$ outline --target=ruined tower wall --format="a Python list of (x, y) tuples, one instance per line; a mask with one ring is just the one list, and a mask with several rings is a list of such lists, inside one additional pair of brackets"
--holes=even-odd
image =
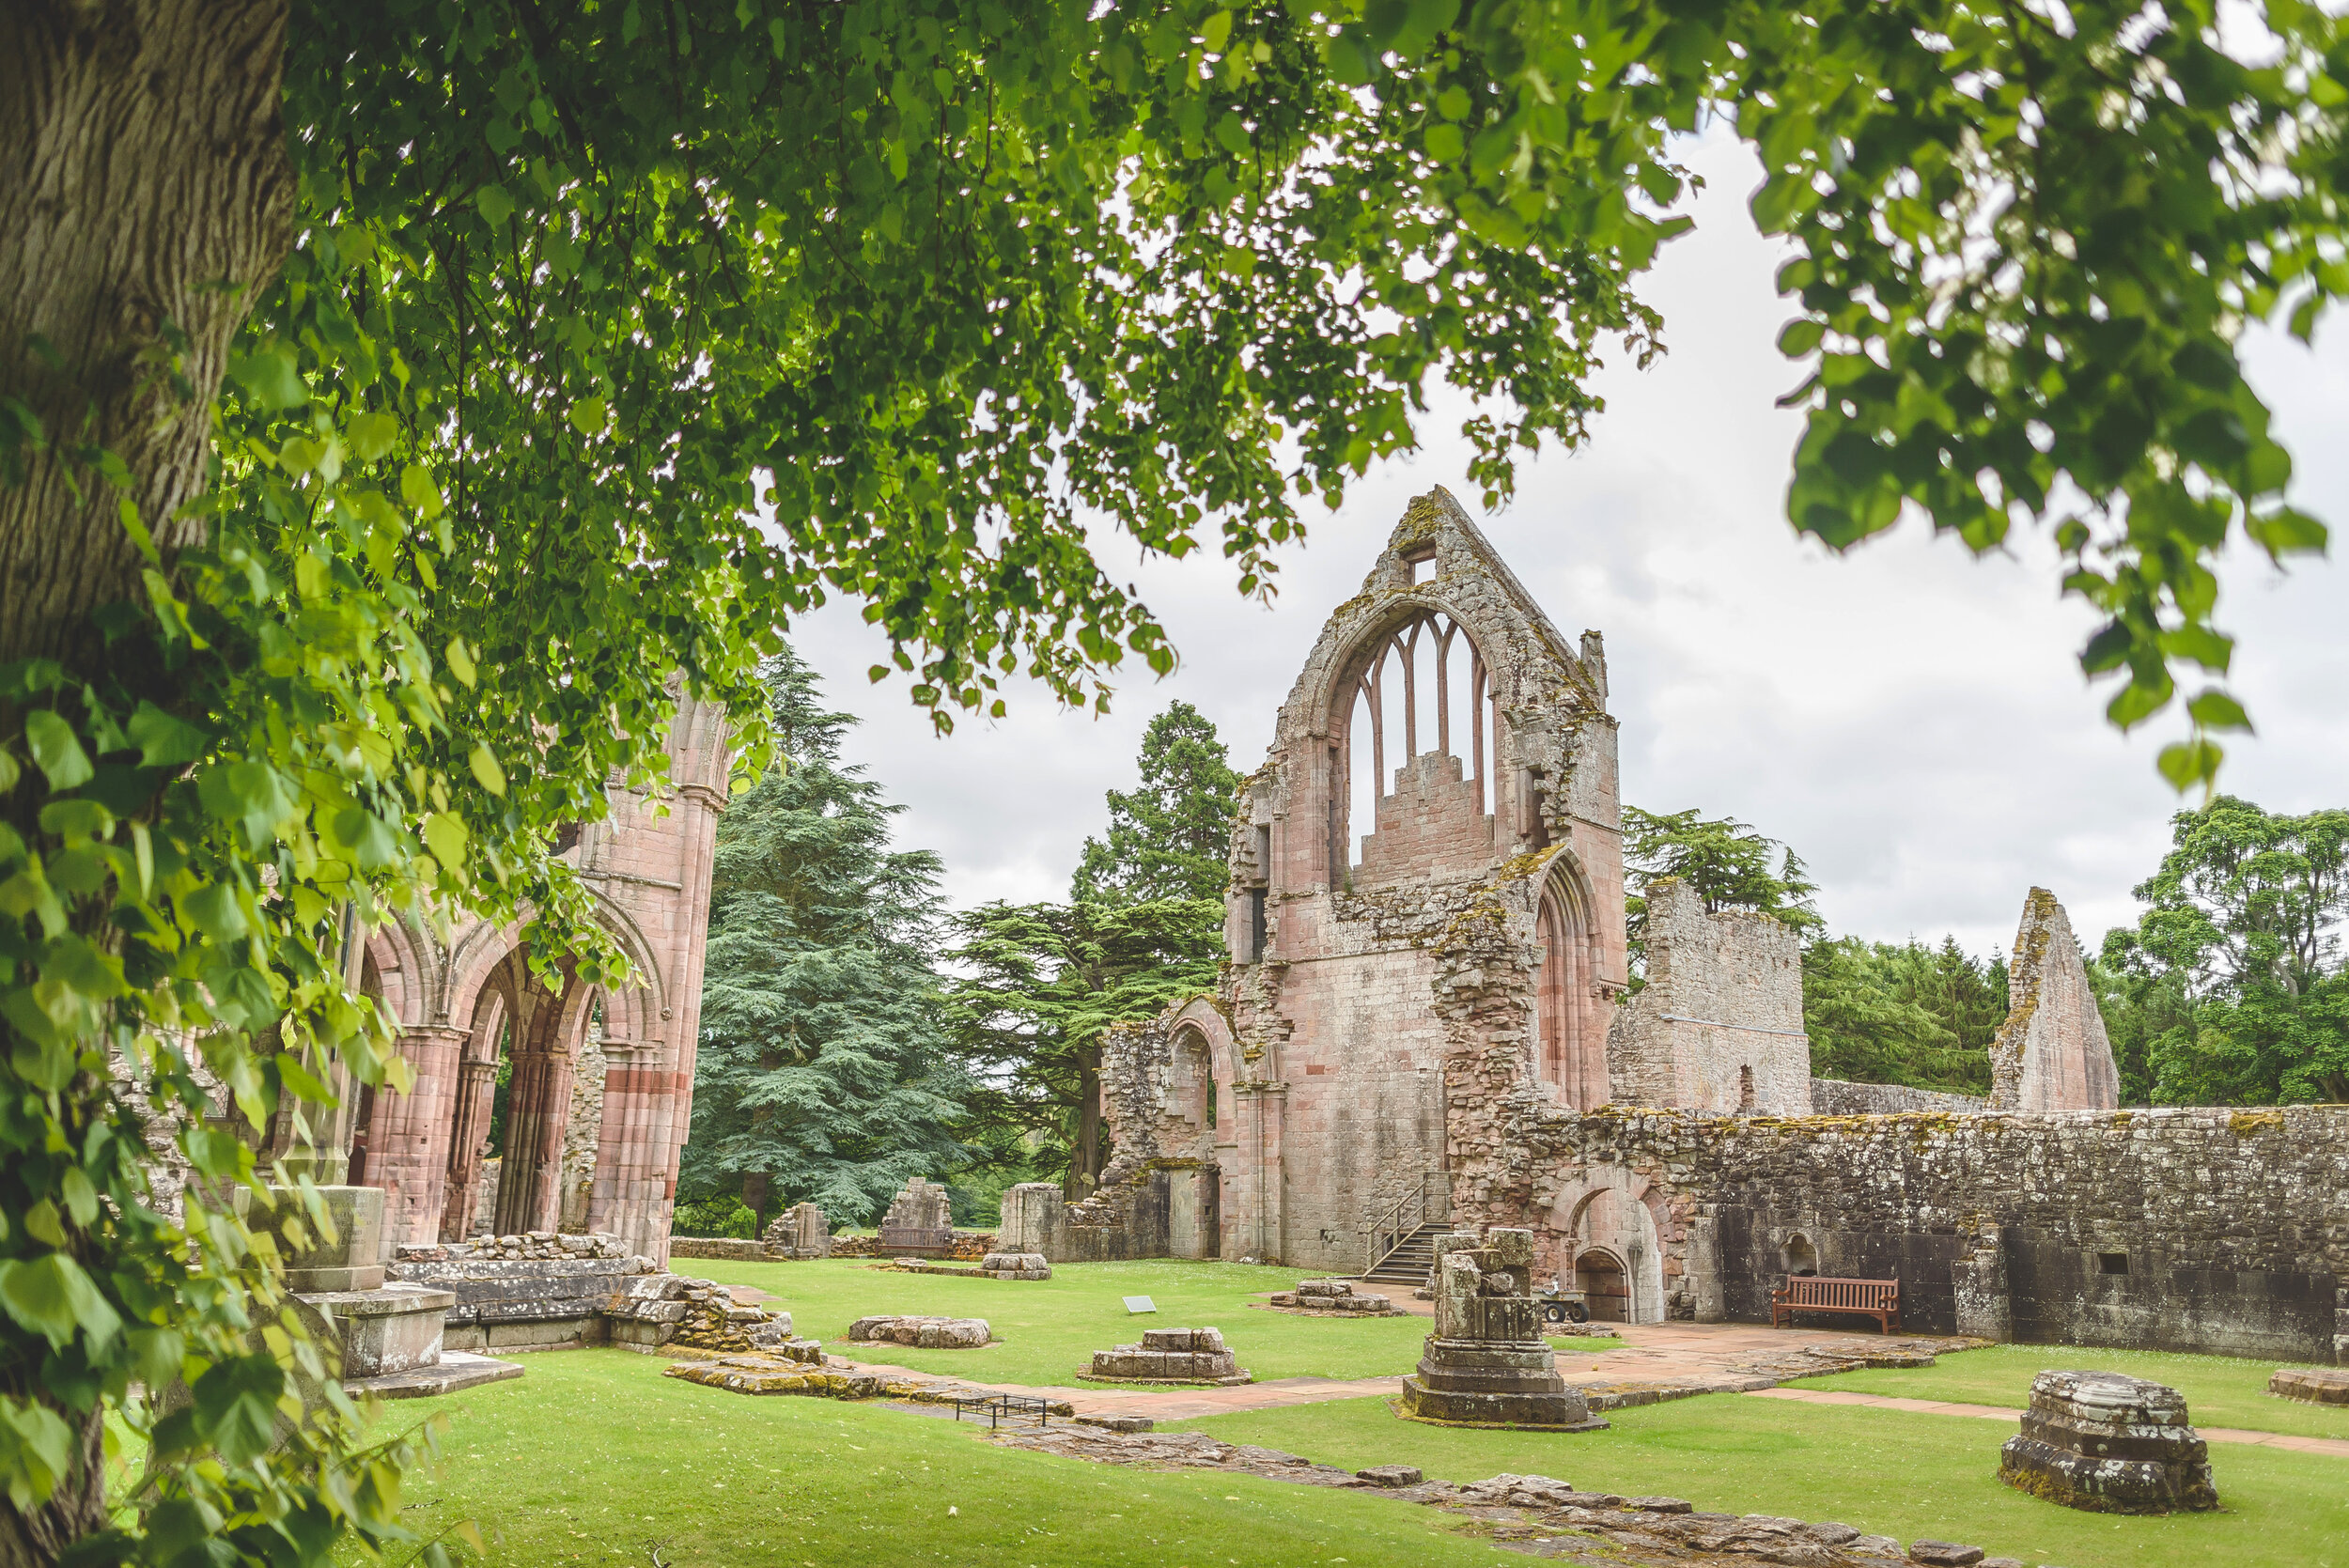
[(1608, 1069), (1617, 1103), (1774, 1115), (1806, 1115), (1812, 1109), (1810, 1050), (1802, 1016), (1802, 947), (1797, 932), (1771, 916), (1741, 911), (1708, 914), (1699, 894), (1676, 878), (1653, 883), (1647, 894), (1646, 985), (1619, 1007), (1608, 1038)]
[(2349, 1108), (2325, 1107), (1731, 1119), (1683, 1111), (1609, 1110), (1570, 1116), (1525, 1103), (1516, 1140), (1528, 1175), (1517, 1200), (1471, 1218), (1537, 1227), (1548, 1260), (1558, 1255), (1572, 1209), (1598, 1187), (1639, 1203), (1657, 1240), (1665, 1310), (1672, 1317), (1767, 1322), (1770, 1294), (1797, 1255), (1826, 1275), (1901, 1280), (1904, 1324), (1925, 1332), (1975, 1332), (2029, 1343), (2125, 1346), (2349, 1363), (2349, 1233), (2339, 1224), (2342, 1170), (2349, 1169)]
[(2068, 916), (2051, 893), (2035, 887), (2029, 893), (2015, 943), (2009, 983), (2012, 1010), (1990, 1046), (1993, 1083), (1990, 1104), (1994, 1109), (2036, 1111), (2109, 1109), (2119, 1104), (2117, 1065)]

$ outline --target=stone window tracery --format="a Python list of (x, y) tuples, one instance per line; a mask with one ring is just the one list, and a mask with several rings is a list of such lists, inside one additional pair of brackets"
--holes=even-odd
[(1461, 780), (1472, 786), (1476, 812), (1486, 816), (1496, 812), (1498, 792), (1491, 782), (1503, 737), (1491, 674), (1474, 639), (1447, 613), (1423, 609), (1380, 638), (1360, 661), (1344, 706), (1343, 744), (1333, 749), (1334, 792), (1331, 857), (1338, 878), (1361, 862), (1361, 840), (1377, 831), (1379, 802), (1395, 794), (1401, 775), (1417, 758), (1432, 754), (1458, 759)]

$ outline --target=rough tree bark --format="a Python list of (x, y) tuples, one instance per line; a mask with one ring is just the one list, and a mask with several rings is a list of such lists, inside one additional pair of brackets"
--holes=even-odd
[[(50, 444), (31, 457), (21, 484), (0, 487), (0, 662), (39, 655), (81, 664), (99, 651), (87, 619), (94, 607), (143, 596), (139, 557), (117, 515), (117, 496), (70, 458), (84, 443), (102, 443), (128, 465), (132, 498), (166, 557), (200, 536), (200, 524), (174, 516), (202, 487), (210, 398), (257, 290), (274, 276), (289, 246), (294, 188), (281, 114), (286, 0), (13, 0), (0, 8), (0, 399), (15, 398), (40, 419)], [(170, 327), (186, 338), (181, 371), (194, 395), (184, 399), (172, 386)]]
[[(132, 475), (128, 493), (168, 560), (201, 536), (201, 524), (175, 515), (202, 487), (210, 413), (233, 336), (289, 248), (294, 187), (281, 116), (286, 0), (7, 0), (0, 4), (0, 433), (12, 402), (40, 421), (45, 449), (18, 448), (15, 482), (0, 471), (0, 663), (39, 655), (96, 675), (106, 653), (90, 616), (102, 605), (144, 598), (140, 557), (119, 517), (121, 498), (75, 456), (93, 443), (114, 452)], [(78, 1461), (49, 1501), (29, 1513), (0, 1502), (0, 1568), (49, 1563), (105, 1521), (99, 1417), (75, 1418)], [(46, 1399), (23, 1358), (8, 1357), (0, 1391)], [(22, 831), (39, 801), (33, 775), (0, 808)], [(13, 733), (19, 716), (0, 710), (0, 733)], [(174, 347), (188, 390), (173, 386)]]

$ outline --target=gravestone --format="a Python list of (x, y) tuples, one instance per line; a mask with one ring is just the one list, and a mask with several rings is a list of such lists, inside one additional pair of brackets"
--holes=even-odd
[(892, 1201), (881, 1223), (879, 1250), (884, 1255), (905, 1257), (946, 1257), (952, 1254), (954, 1241), (947, 1188), (914, 1176)]
[(1554, 1354), (1542, 1334), (1537, 1303), (1530, 1296), (1533, 1234), (1528, 1229), (1492, 1228), (1479, 1248), (1451, 1247), (1439, 1253), (1436, 1292), (1436, 1331), (1428, 1336), (1415, 1374), (1404, 1379), (1401, 1411), (1407, 1418), (1443, 1424), (1532, 1430), (1578, 1431), (1603, 1429), (1609, 1423), (1592, 1417), (1582, 1392), (1567, 1387), (1556, 1370)]
[(2188, 1422), (2186, 1401), (2171, 1388), (2108, 1371), (2046, 1371), (2036, 1375), (2019, 1434), (2003, 1444), (1999, 1476), (2007, 1483), (2048, 1500), (2084, 1511), (2139, 1514), (2217, 1509), (2218, 1505), (2205, 1444)]

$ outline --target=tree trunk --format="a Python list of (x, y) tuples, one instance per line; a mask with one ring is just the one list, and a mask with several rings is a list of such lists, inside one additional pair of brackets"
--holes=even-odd
[[(233, 336), (288, 251), (294, 191), (281, 113), (286, 0), (12, 0), (0, 7), (0, 407), (13, 397), (41, 421), (48, 449), (25, 453), (21, 484), (0, 484), (0, 663), (39, 655), (86, 668), (102, 653), (89, 612), (113, 601), (144, 599), (140, 557), (117, 513), (118, 495), (70, 454), (89, 442), (109, 448), (130, 470), (128, 492), (166, 559), (201, 536), (202, 522), (174, 515), (202, 488), (210, 413)], [(185, 335), (179, 369), (194, 395), (172, 386), (173, 333)]]
[[(175, 515), (202, 488), (212, 398), (236, 333), (288, 250), (294, 189), (281, 117), (286, 0), (7, 0), (0, 4), (0, 663), (39, 655), (88, 677), (112, 674), (91, 613), (113, 602), (145, 600), (141, 556), (119, 516), (120, 502), (132, 502), (166, 561), (202, 536), (202, 523)], [(31, 1511), (0, 1504), (0, 1568), (47, 1564), (105, 1523), (100, 1416), (55, 1403), (78, 1431), (76, 1460), (51, 1498)], [(0, 1392), (52, 1401), (13, 1330), (1, 1338)], [(28, 837), (41, 792), (31, 776), (0, 807)], [(128, 468), (128, 489), (115, 491), (86, 459), (90, 445), (107, 449)], [(44, 448), (20, 440), (18, 407), (39, 419)], [(75, 1093), (104, 1094), (101, 1081), (85, 1076)], [(17, 716), (0, 711), (0, 734), (14, 732)]]
[(1070, 1172), (1072, 1190), (1068, 1195), (1073, 1202), (1091, 1196), (1097, 1189), (1102, 1167), (1099, 1054), (1097, 1047), (1084, 1049), (1079, 1053), (1080, 1078), (1078, 1146)]
[(742, 1178), (741, 1192), (743, 1203), (754, 1212), (754, 1221), (752, 1240), (756, 1240), (764, 1236), (767, 1219), (767, 1213), (771, 1192), (771, 1177), (769, 1172), (745, 1172)]

